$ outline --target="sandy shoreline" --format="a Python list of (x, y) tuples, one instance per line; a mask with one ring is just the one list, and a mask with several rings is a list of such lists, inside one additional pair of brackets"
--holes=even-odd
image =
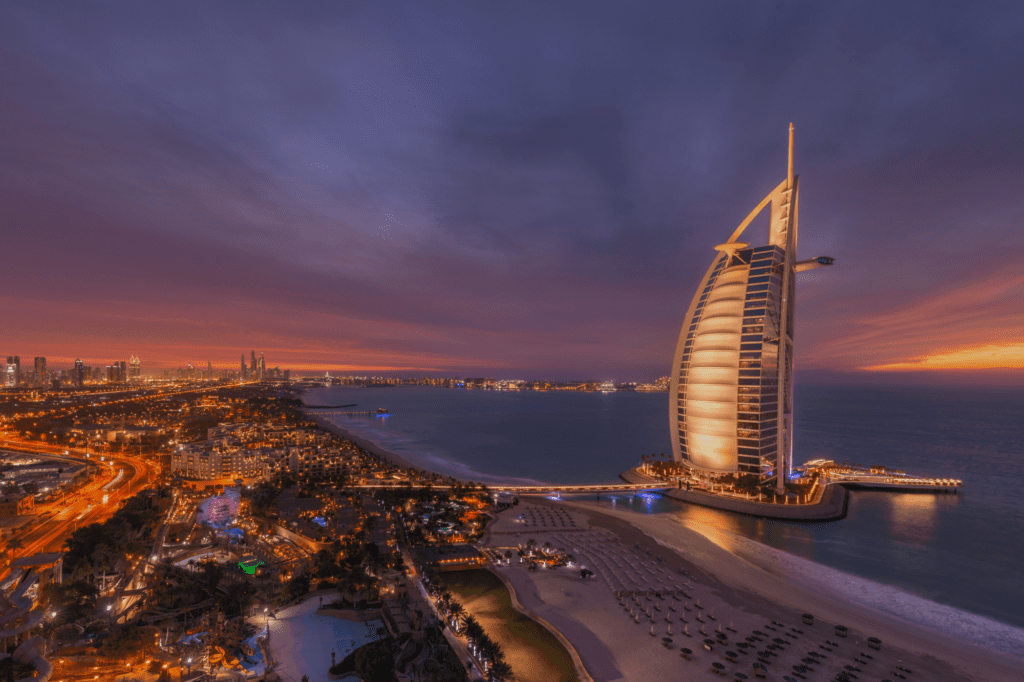
[(352, 442), (364, 450), (402, 469), (412, 469), (429, 473), (435, 473), (414, 465), (395, 453), (390, 451), (371, 441), (354, 434), (322, 417), (310, 412), (305, 412), (306, 417), (328, 432)]
[[(895, 651), (898, 661), (912, 661), (936, 680), (1021, 680), (1024, 666), (1024, 634), (1020, 629), (950, 608), (937, 617), (928, 610), (942, 611), (945, 607), (723, 531), (709, 526), (687, 527), (666, 516), (617, 511), (588, 502), (551, 501), (530, 498), (530, 504), (567, 506), (587, 515), (596, 528), (609, 529), (631, 545), (636, 541), (670, 550), (694, 576), (700, 576), (713, 594), (707, 596), (727, 610), (736, 609), (735, 620), (760, 628), (765, 618), (797, 625), (803, 612), (813, 613), (820, 621), (850, 627), (850, 640), (876, 636), (884, 641), (882, 660)], [(598, 590), (586, 587), (586, 604), (566, 602), (569, 588), (537, 584), (552, 577), (511, 568), (501, 570), (526, 606), (557, 628), (575, 647), (595, 680), (639, 680), (678, 673), (678, 656), (669, 669), (648, 655), (636, 659), (636, 647), (648, 648), (653, 638), (635, 638), (637, 626), (630, 621), (625, 632), (619, 632), (622, 611), (607, 585)], [(430, 471), (313, 413), (306, 416), (328, 431), (401, 468)], [(493, 536), (487, 542), (493, 547), (525, 542), (530, 532), (519, 537)], [(915, 621), (936, 625), (936, 619), (954, 612), (970, 617), (951, 621), (941, 631)], [(900, 601), (898, 610), (878, 601), (884, 597)], [(702, 639), (679, 640), (696, 651)], [(907, 620), (915, 611), (928, 617)], [(603, 627), (601, 621), (611, 619), (616, 625)], [(544, 532), (532, 536), (544, 542)]]
[[(841, 662), (864, 668), (861, 679), (893, 679), (890, 674), (899, 664), (916, 671), (908, 680), (1020, 680), (1024, 660), (969, 641), (986, 641), (986, 632), (969, 632), (960, 637), (934, 630), (848, 598), (846, 587), (807, 580), (808, 572), (793, 567), (788, 555), (743, 538), (731, 545), (721, 538), (712, 539), (667, 517), (610, 510), (592, 503), (531, 500), (529, 504), (554, 505), (587, 515), (593, 533), (612, 532), (623, 547), (632, 548), (636, 542), (668, 556), (664, 575), (669, 582), (691, 582), (693, 593), (725, 623), (734, 624), (738, 633), (730, 641), (743, 642), (743, 636), (776, 620), (805, 630), (791, 647), (796, 651), (818, 650), (818, 643), (838, 639), (832, 631), (837, 623), (849, 627), (850, 634), (830, 656), (844, 656), (847, 660), (833, 660), (836, 669), (824, 677), (817, 671), (807, 679), (831, 679)], [(570, 574), (551, 571), (531, 573), (514, 566), (498, 569), (515, 585), (524, 604), (558, 628), (576, 649), (595, 681), (665, 679), (679, 675), (680, 657), (658, 645), (667, 627), (660, 618), (633, 623), (615, 598), (611, 586), (598, 581), (582, 582)], [(687, 646), (695, 651), (694, 662), (686, 663), (687, 677), (721, 679), (710, 672), (710, 663), (717, 661), (750, 675), (751, 659), (744, 654), (736, 664), (726, 662), (721, 653), (700, 650), (703, 634), (689, 639), (675, 636), (673, 646)], [(531, 537), (573, 550), (588, 551), (587, 562), (612, 542), (606, 534), (586, 550), (584, 537), (578, 541), (561, 533), (525, 532), (518, 536), (496, 535), (488, 539), (492, 546), (523, 543)], [(884, 642), (869, 666), (853, 662), (856, 652), (869, 652), (864, 643), (872, 635)], [(769, 679), (778, 679), (806, 653), (795, 653), (792, 661), (783, 654), (770, 668)], [(1005, 645), (1012, 651), (1021, 630), (991, 622), (1011, 635)], [(816, 615), (813, 628), (801, 624), (802, 612)], [(836, 571), (828, 580), (854, 578)], [(594, 563), (599, 572), (614, 564)], [(784, 561), (772, 560), (773, 551), (785, 556)], [(685, 579), (672, 572), (683, 569), (689, 572)], [(651, 637), (647, 630), (653, 624), (659, 636)], [(713, 538), (718, 531), (710, 527), (704, 531)], [(690, 617), (691, 633), (698, 626)], [(758, 547), (740, 547), (745, 541)]]

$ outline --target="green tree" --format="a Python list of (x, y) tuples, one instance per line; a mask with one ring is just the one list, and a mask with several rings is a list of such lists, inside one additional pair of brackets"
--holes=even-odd
[(394, 658), (389, 640), (378, 640), (360, 648), (354, 653), (353, 663), (355, 671), (365, 682), (390, 682), (394, 679)]
[(103, 654), (111, 658), (118, 658), (132, 660), (137, 660), (146, 654), (147, 650), (153, 643), (154, 639), (152, 635), (153, 629), (133, 624), (128, 624), (113, 627), (101, 647)]

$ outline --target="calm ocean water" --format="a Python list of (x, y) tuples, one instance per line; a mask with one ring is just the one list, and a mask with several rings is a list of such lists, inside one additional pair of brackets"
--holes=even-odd
[[(1024, 628), (1024, 392), (943, 391), (934, 389), (797, 386), (795, 456), (797, 463), (820, 457), (866, 465), (881, 464), (919, 474), (962, 478), (965, 486), (960, 495), (899, 494), (876, 492), (853, 492), (847, 518), (833, 523), (800, 524), (758, 520), (662, 499), (640, 501), (623, 496), (615, 502), (641, 511), (670, 512), (682, 521), (703, 521), (845, 572), (904, 589), (918, 596)], [(671, 453), (667, 421), (667, 394), (473, 391), (424, 388), (367, 389), (336, 387), (310, 390), (305, 399), (309, 404), (358, 404), (360, 409), (390, 408), (389, 418), (330, 416), (333, 421), (426, 468), (477, 481), (519, 480), (559, 483), (616, 481), (619, 473), (638, 463), (641, 453)]]

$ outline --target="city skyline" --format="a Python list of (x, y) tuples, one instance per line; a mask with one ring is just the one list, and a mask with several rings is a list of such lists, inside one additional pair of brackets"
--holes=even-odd
[(678, 328), (679, 295), (696, 287), (720, 224), (737, 223), (736, 205), (753, 204), (772, 188), (749, 169), (765, 167), (784, 150), (774, 132), (793, 119), (800, 131), (802, 168), (815, 185), (802, 211), (815, 236), (799, 259), (824, 251), (842, 259), (843, 271), (802, 285), (796, 370), (843, 381), (930, 380), (979, 383), (1018, 382), (1024, 370), (1020, 268), (1019, 191), (1024, 158), (1016, 119), (1024, 94), (1005, 85), (1015, 72), (1015, 8), (920, 13), (908, 5), (856, 12), (841, 6), (736, 15), (723, 6), (695, 16), (672, 5), (623, 18), (612, 6), (475, 9), (451, 17), (430, 8), (395, 14), (381, 8), (324, 4), (168, 8), (144, 3), (114, 14), (71, 4), (4, 4), (3, 175), (0, 191), (10, 243), (41, 258), (9, 258), (4, 303), (12, 316), (3, 351), (72, 359), (144, 356), (157, 368), (212, 360), (234, 366), (237, 349), (257, 345), (297, 371), (432, 373), (649, 380), (666, 372)]

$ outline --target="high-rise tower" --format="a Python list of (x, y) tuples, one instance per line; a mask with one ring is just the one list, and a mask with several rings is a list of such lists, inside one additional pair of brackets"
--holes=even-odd
[(259, 380), (264, 381), (266, 378), (266, 372), (265, 361), (263, 352), (262, 351), (259, 360)]
[(245, 359), (244, 352), (241, 356), (240, 371), (240, 379), (244, 382), (247, 378), (247, 367)]
[(14, 387), (20, 385), (20, 356), (8, 356), (7, 358), (5, 384), (10, 387)]
[(250, 372), (251, 378), (256, 379), (257, 377), (257, 362), (254, 349), (251, 352), (251, 363)]
[[(670, 420), (674, 459), (696, 474), (748, 473), (758, 475), (763, 483), (774, 479), (777, 492), (783, 493), (785, 480), (792, 468), (793, 389), (792, 384), (795, 293), (795, 273), (831, 264), (834, 259), (826, 256), (796, 263), (799, 177), (793, 175), (793, 128), (790, 124), (787, 178), (757, 205), (717, 251), (689, 306), (676, 348), (670, 383)], [(753, 247), (738, 240), (748, 226), (770, 204), (768, 245)]]

